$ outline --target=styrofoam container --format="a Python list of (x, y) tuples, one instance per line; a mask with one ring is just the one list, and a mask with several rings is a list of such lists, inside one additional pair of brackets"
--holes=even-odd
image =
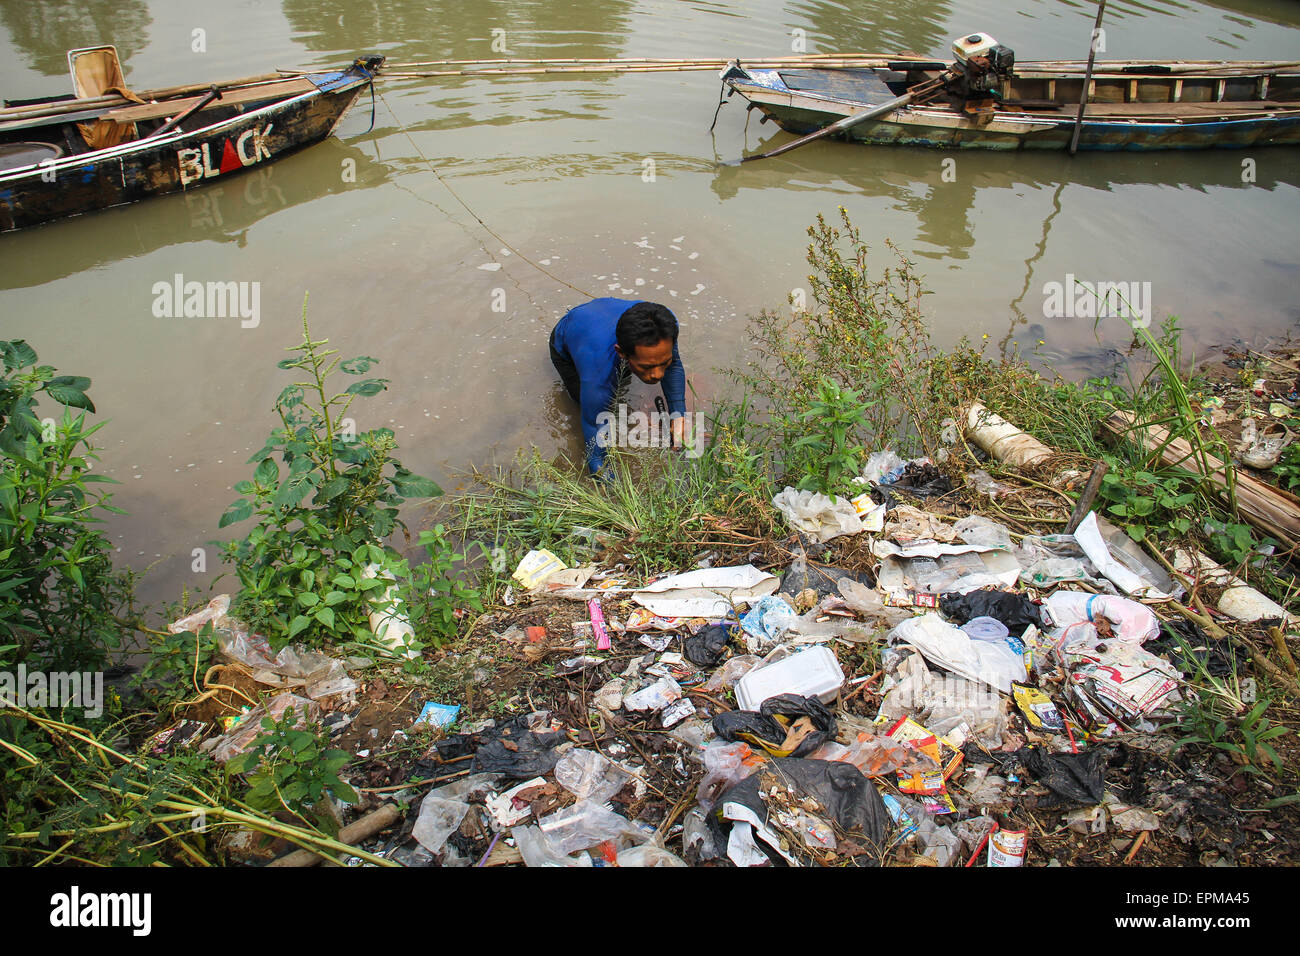
[(834, 699), (845, 679), (834, 653), (826, 647), (816, 646), (799, 652), (774, 663), (747, 673), (735, 687), (736, 700), (742, 710), (757, 711), (763, 702), (771, 697), (786, 693), (818, 698), (825, 704)]

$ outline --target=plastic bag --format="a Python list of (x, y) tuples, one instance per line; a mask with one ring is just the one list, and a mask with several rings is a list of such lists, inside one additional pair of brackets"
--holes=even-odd
[(704, 692), (713, 693), (722, 690), (732, 689), (739, 681), (747, 673), (762, 662), (761, 658), (754, 655), (739, 655), (730, 659), (703, 684), (701, 688)]
[(764, 700), (758, 711), (734, 711), (721, 713), (714, 717), (713, 726), (720, 738), (732, 741), (743, 739), (778, 757), (802, 757), (811, 753), (837, 734), (837, 723), (834, 715), (819, 699), (791, 694), (780, 694)]
[(1016, 752), (1016, 756), (1026, 769), (1037, 779), (1058, 795), (1074, 802), (1088, 805), (1101, 803), (1105, 795), (1104, 774), (1106, 767), (1106, 754), (1104, 750), (1091, 750), (1078, 753), (1050, 753), (1039, 747), (1026, 747)]
[(537, 826), (513, 827), (511, 833), (527, 867), (592, 867), (593, 863), (589, 855), (584, 853), (574, 856), (560, 852), (546, 835)]
[(440, 853), (451, 834), (457, 831), (469, 811), (471, 798), (489, 791), (500, 775), (493, 773), (484, 773), (471, 776), (431, 791), (423, 800), (411, 834), (417, 841), (432, 853)]
[(598, 752), (588, 750), (574, 749), (564, 754), (557, 763), (554, 770), (555, 780), (579, 801), (590, 800), (600, 804), (608, 801), (633, 779), (631, 774)]
[(861, 476), (863, 482), (870, 484), (887, 484), (901, 476), (907, 463), (891, 450), (872, 452), (868, 457)]
[(235, 756), (246, 751), (256, 739), (266, 733), (261, 725), (262, 719), (268, 717), (278, 721), (289, 708), (293, 708), (295, 717), (295, 727), (300, 729), (308, 724), (314, 724), (319, 721), (320, 707), (316, 702), (290, 693), (282, 693), (252, 709), (229, 733), (215, 739), (212, 754), (214, 760), (224, 764)]
[(669, 851), (652, 843), (648, 843), (643, 845), (631, 847), (621, 851), (617, 855), (616, 859), (618, 867), (687, 867), (686, 863)]
[(944, 615), (960, 625), (980, 617), (990, 617), (1004, 624), (1012, 635), (1021, 635), (1028, 626), (1042, 627), (1042, 620), (1039, 606), (1025, 596), (1011, 591), (992, 589), (979, 589), (962, 594), (948, 593), (940, 596), (939, 609)]
[(715, 667), (727, 656), (729, 642), (739, 636), (739, 629), (733, 624), (709, 624), (684, 641), (684, 653), (688, 660), (701, 667)]
[(755, 771), (766, 758), (754, 752), (745, 742), (724, 743), (716, 741), (703, 748), (702, 756), (706, 771), (697, 788), (697, 799), (702, 809), (708, 811), (714, 806), (719, 795)]
[(772, 499), (772, 503), (785, 517), (794, 530), (808, 535), (821, 543), (842, 535), (859, 533), (863, 530), (862, 522), (851, 502), (837, 496), (832, 498), (818, 492), (800, 491), (787, 486)]
[(1012, 682), (1024, 682), (1027, 678), (1022, 656), (1006, 645), (972, 640), (958, 628), (941, 619), (938, 615), (931, 613), (902, 622), (887, 635), (887, 643), (907, 643), (916, 647), (928, 660), (966, 679), (987, 683), (1005, 693), (1010, 693)]
[(940, 767), (932, 757), (906, 743), (887, 737), (861, 733), (848, 747), (844, 756), (838, 759), (856, 766), (866, 777), (878, 777), (893, 773), (915, 774), (935, 771)]
[(765, 642), (777, 641), (794, 625), (798, 618), (794, 609), (782, 598), (775, 596), (766, 596), (759, 600), (744, 616), (740, 622), (745, 632)]
[(917, 822), (916, 837), (918, 846), (922, 851), (921, 855), (933, 861), (938, 867), (946, 867), (953, 863), (960, 854), (961, 841), (959, 836), (948, 828), (937, 823), (931, 815), (922, 813)]
[[(531, 715), (515, 719), (502, 728), (492, 728), (492, 739), (477, 748), (470, 769), (474, 771), (499, 772), (513, 779), (523, 780), (538, 776), (543, 776), (551, 772), (559, 758), (555, 748), (567, 739), (562, 730), (535, 732), (529, 728)], [(464, 735), (473, 739), (476, 735)]]
[(952, 529), (962, 541), (970, 545), (985, 546), (1007, 550), (1011, 550), (1014, 546), (1008, 530), (1001, 524), (979, 515), (970, 515), (956, 522)]
[(870, 574), (850, 571), (840, 568), (808, 561), (805, 554), (801, 552), (793, 561), (781, 579), (780, 592), (796, 596), (808, 588), (814, 590), (820, 599), (838, 593), (840, 581), (858, 582), (860, 586), (870, 587), (874, 586), (874, 581)]
[(623, 837), (635, 842), (646, 842), (650, 838), (624, 817), (590, 800), (586, 800), (538, 820), (538, 827), (558, 853), (565, 855), (594, 846), (607, 840), (613, 840)]
[[(725, 818), (752, 825), (754, 835), (795, 864), (809, 858), (818, 863), (824, 862), (829, 845), (838, 859), (860, 866), (878, 866), (891, 821), (878, 789), (855, 767), (847, 763), (793, 758), (771, 759), (757, 772), (731, 788), (720, 798)], [(815, 844), (816, 856), (811, 855), (807, 837), (814, 829), (819, 835), (834, 832), (834, 841)], [(792, 824), (798, 824), (798, 833), (790, 834)]]
[(977, 469), (967, 474), (967, 484), (973, 487), (978, 494), (986, 495), (992, 498), (1012, 493), (1015, 489), (1004, 483), (996, 481), (986, 470)]
[(1098, 636), (1094, 622), (1103, 617), (1109, 622), (1115, 638), (1123, 642), (1139, 644), (1156, 637), (1159, 632), (1159, 621), (1149, 608), (1130, 599), (1109, 595), (1097, 595), (1074, 591), (1056, 591), (1044, 601), (1055, 627), (1051, 634), (1061, 648), (1096, 643)]
[(673, 678), (665, 676), (633, 693), (626, 694), (623, 699), (623, 707), (630, 711), (652, 710), (659, 711), (681, 699), (683, 695), (681, 687)]

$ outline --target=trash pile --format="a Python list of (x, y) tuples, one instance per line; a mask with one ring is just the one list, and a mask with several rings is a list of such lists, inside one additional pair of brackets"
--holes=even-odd
[[(405, 816), (357, 845), (406, 866), (1021, 866), (1092, 861), (1060, 846), (1071, 835), (1108, 838), (1129, 863), (1152, 831), (1161, 831), (1199, 862), (1232, 862), (1245, 818), (1214, 795), (1222, 781), (1172, 758), (1176, 738), (1167, 731), (1187, 696), (1188, 654), (1224, 655), (1191, 619), (1166, 622), (1152, 610), (1181, 597), (1185, 589), (1144, 549), (1092, 511), (1069, 534), (1021, 534), (984, 515), (929, 512), (912, 503), (948, 494), (954, 486), (931, 462), (873, 457), (853, 501), (785, 488), (771, 503), (790, 525), (791, 560), (714, 566), (716, 552), (686, 571), (636, 581), (621, 563), (570, 568), (549, 550), (534, 550), (519, 563), (502, 605), (481, 619), (485, 645), (473, 651), (464, 689), (469, 712), (478, 688), (509, 673), (528, 677), (504, 713), (462, 721), (460, 704), (415, 700), (420, 716), (385, 739), (371, 732), (376, 756), (400, 742), (423, 741), (409, 766), (387, 772), (344, 817), (398, 804)], [(356, 707), (357, 685), (341, 662), (290, 647), (276, 655), (228, 618), (220, 601), (174, 628), (216, 621), (222, 653), (282, 692), (257, 709), (274, 716), (289, 706), (339, 739)], [(1179, 555), (1178, 571), (1223, 584), (1223, 612), (1260, 613), (1256, 592), (1198, 556)], [(249, 745), (261, 715), (257, 712), (202, 746), (223, 761)], [(851, 567), (820, 561), (830, 543), (850, 541), (870, 558)], [(979, 473), (966, 481), (977, 495), (999, 495), (1006, 487)]]

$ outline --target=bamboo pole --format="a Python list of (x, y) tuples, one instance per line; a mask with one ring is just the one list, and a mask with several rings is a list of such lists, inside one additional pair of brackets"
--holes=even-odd
[[(1300, 549), (1300, 499), (1241, 472), (1235, 472), (1235, 493), (1239, 512), (1252, 524), (1276, 538), (1287, 549)], [(1156, 424), (1135, 429), (1135, 417), (1129, 412), (1117, 411), (1104, 421), (1104, 427), (1116, 436), (1140, 442), (1149, 451), (1159, 450), (1160, 458), (1165, 464), (1184, 469), (1204, 477), (1226, 497), (1229, 486), (1228, 467), (1216, 457), (1206, 454), (1202, 466), (1188, 441), (1182, 438), (1171, 438), (1167, 429)]]

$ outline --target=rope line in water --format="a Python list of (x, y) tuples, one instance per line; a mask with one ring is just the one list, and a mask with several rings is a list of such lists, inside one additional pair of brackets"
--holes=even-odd
[[(597, 297), (563, 279), (521, 252), (487, 224), (451, 186), (441, 175), (436, 167), (420, 148), (406, 127), (400, 120), (382, 92), (378, 92), (379, 99), (383, 102), (399, 128), (406, 137), (417, 154), (421, 158), (440, 184), (470, 215), (482, 228), (505, 248), (538, 271), (558, 283), (589, 299)], [(505, 268), (505, 264), (499, 262), (494, 255), (493, 259)]]

